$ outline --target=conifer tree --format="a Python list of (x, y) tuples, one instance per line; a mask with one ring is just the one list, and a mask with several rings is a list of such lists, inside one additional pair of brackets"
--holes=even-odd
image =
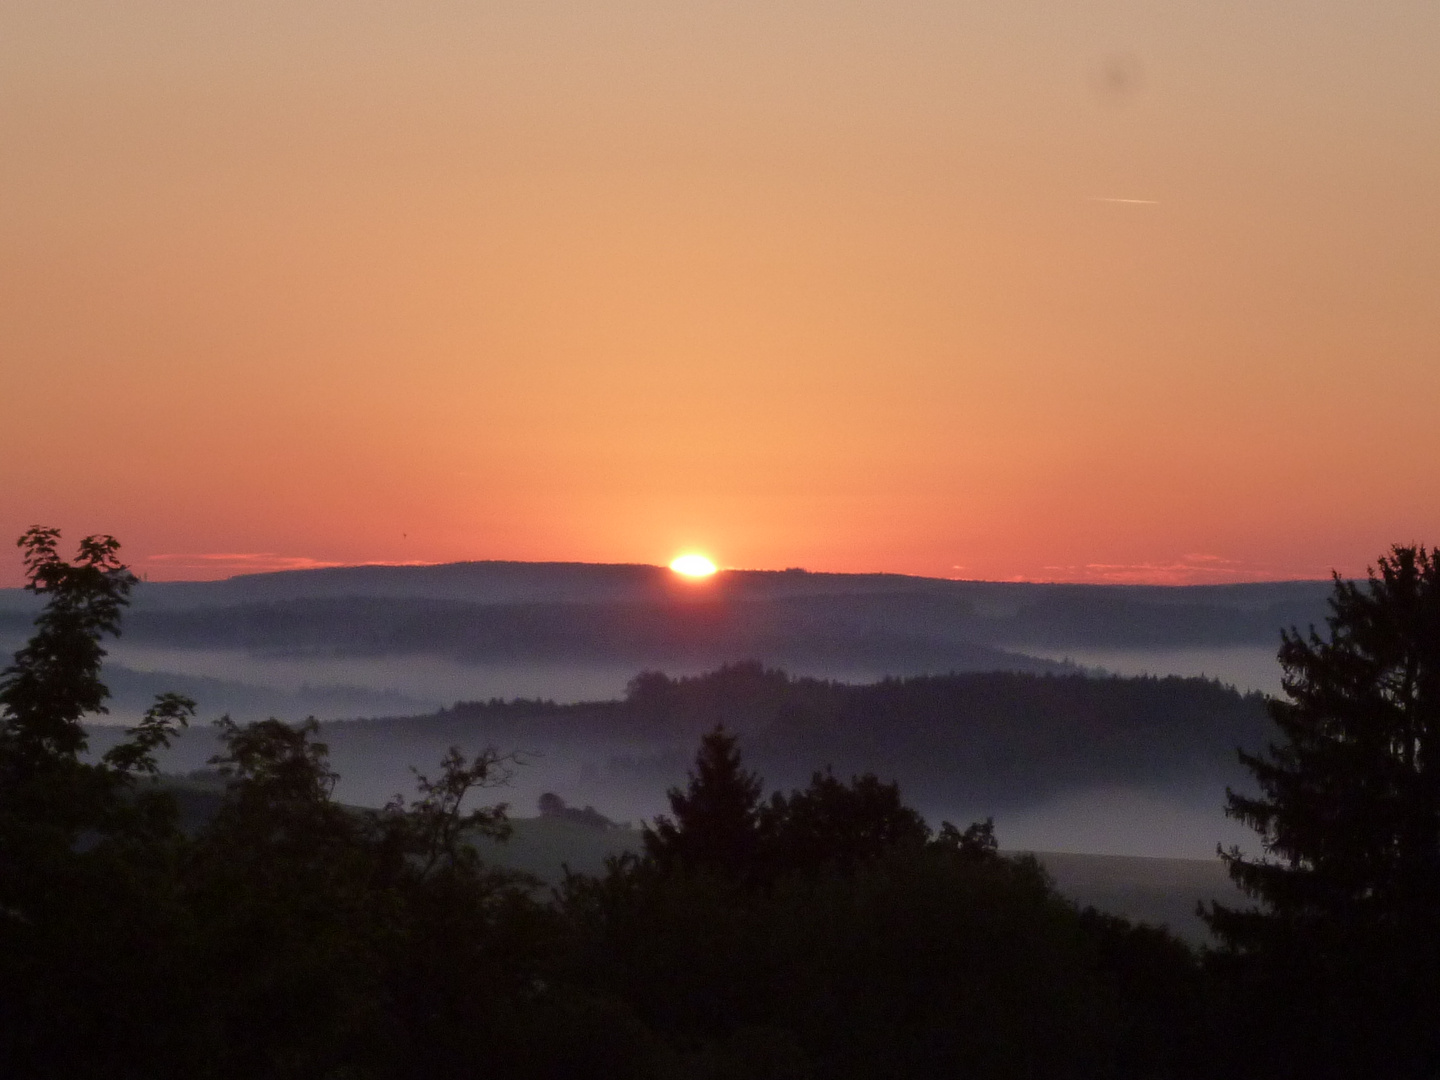
[(674, 819), (661, 815), (644, 832), (645, 853), (663, 870), (687, 870), (706, 869), (740, 877), (752, 871), (758, 854), (761, 780), (743, 769), (735, 737), (718, 727), (703, 737), (686, 792), (674, 787), (667, 792)]
[(1262, 754), (1240, 754), (1258, 784), (1259, 794), (1228, 793), (1227, 813), (1260, 833), (1266, 856), (1251, 860), (1235, 849), (1223, 853), (1233, 880), (1262, 906), (1240, 911), (1216, 905), (1206, 914), (1213, 931), (1293, 1022), (1296, 1041), (1286, 1055), (1317, 1049), (1320, 1069), (1340, 1076), (1360, 1067), (1376, 1075), (1433, 1075), (1437, 1065), (1440, 987), (1440, 553), (1413, 546), (1393, 548), (1363, 584), (1336, 578), (1326, 636), (1286, 632), (1280, 651), (1286, 698), (1268, 702), (1281, 738)]

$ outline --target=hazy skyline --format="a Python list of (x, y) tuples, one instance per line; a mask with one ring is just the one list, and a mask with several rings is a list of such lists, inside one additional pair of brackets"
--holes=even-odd
[[(1440, 426), (1440, 7), (1428, 2), (930, 2), (312, 2), (9, 2), (0, 24), (0, 542), (37, 523), (119, 535), (135, 569), (159, 580), (328, 563), (505, 559), (664, 563), (690, 549), (728, 566), (1087, 581), (1222, 581), (1358, 573), (1392, 542), (1440, 541)], [(0, 586), (20, 583), (15, 556), (0, 558)]]

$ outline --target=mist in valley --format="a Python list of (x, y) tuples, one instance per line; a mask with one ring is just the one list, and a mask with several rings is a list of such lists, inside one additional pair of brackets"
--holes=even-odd
[[(891, 778), (934, 825), (994, 817), (1001, 844), (1016, 849), (1211, 860), (1217, 844), (1246, 843), (1247, 833), (1221, 814), (1225, 786), (1244, 783), (1233, 749), (1262, 742), (1266, 730), (1255, 692), (1278, 693), (1280, 671), (1274, 655), (1280, 626), (1321, 618), (1326, 583), (1184, 588), (1005, 585), (872, 575), (733, 572), (699, 591), (658, 568), (528, 564), (464, 564), (452, 567), (362, 568), (259, 575), (214, 583), (140, 587), (123, 636), (109, 645), (110, 714), (91, 727), (94, 752), (103, 752), (162, 690), (187, 694), (200, 705), (196, 724), (165, 753), (161, 767), (178, 774), (203, 769), (217, 746), (209, 724), (223, 714), (242, 722), (268, 717), (321, 719), (342, 801), (375, 807), (414, 787), (413, 769), (432, 770), (451, 744), (471, 752), (490, 745), (515, 756), (511, 777), (489, 796), (527, 817), (545, 792), (635, 825), (667, 810), (666, 789), (683, 784), (700, 734), (717, 720), (738, 731), (747, 760), (773, 790), (804, 786), (817, 768)], [(996, 683), (990, 694), (1042, 696), (995, 713), (979, 691), (950, 687), (964, 699), (918, 719), (909, 704), (880, 704), (804, 724), (758, 718), (749, 690), (728, 691), (687, 721), (659, 713), (639, 725), (626, 711), (627, 688), (641, 671), (661, 672), (678, 686), (747, 656), (794, 679), (859, 689), (889, 679), (1008, 673), (1020, 682)], [(1076, 707), (1077, 688), (1123, 682), (1159, 696), (1117, 727), (1107, 697)], [(12, 590), (0, 596), (6, 647), (18, 645), (34, 601)], [(1168, 693), (1202, 726), (1215, 709), (1235, 714), (1209, 734), (1184, 728), (1166, 735)], [(1168, 675), (1190, 680), (1169, 689), (1145, 690)], [(828, 702), (840, 692), (802, 693)], [(527, 702), (508, 711), (486, 705)]]
[(1016, 648), (1030, 655), (1078, 666), (1099, 674), (1111, 674), (1131, 677), (1171, 675), (1214, 679), (1243, 691), (1278, 695), (1282, 693), (1282, 671), (1276, 659), (1276, 647), (1266, 644), (1238, 644), (1234, 645), (1203, 645), (1184, 647), (1066, 647), (1022, 645)]

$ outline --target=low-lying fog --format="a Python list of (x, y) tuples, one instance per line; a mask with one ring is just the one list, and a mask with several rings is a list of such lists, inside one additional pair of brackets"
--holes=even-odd
[[(167, 684), (196, 679), (208, 680), (202, 695), (193, 693), (206, 715), (228, 713), (240, 721), (271, 715), (269, 701), (286, 698), (293, 719), (313, 714), (321, 719), (405, 715), (431, 711), (463, 701), (547, 699), (561, 704), (622, 698), (629, 681), (643, 669), (663, 670), (672, 677), (701, 674), (717, 664), (590, 664), (537, 662), (473, 663), (432, 655), (349, 657), (256, 654), (242, 650), (190, 649), (131, 644), (123, 640), (109, 644), (109, 667), (130, 673), (123, 682), (134, 691), (115, 701), (109, 723), (130, 723), (141, 714), (154, 694), (166, 689), (190, 692)], [(852, 683), (874, 682), (886, 676), (884, 671), (809, 665), (785, 665), (791, 673)], [(353, 699), (336, 708), (336, 696)]]
[[(208, 724), (226, 711), (241, 721), (277, 715), (290, 720), (313, 714), (324, 720), (423, 713), (459, 700), (547, 698), (561, 702), (618, 698), (636, 671), (635, 667), (535, 663), (474, 665), (437, 657), (329, 658), (254, 655), (241, 651), (161, 648), (121, 642), (112, 643), (108, 676), (116, 695), (107, 729), (96, 728), (95, 749), (111, 744), (121, 725), (134, 723), (153, 693), (172, 688), (198, 698), (198, 723), (167, 756), (163, 766), (178, 773), (202, 767), (216, 748)], [(943, 817), (962, 823), (994, 813), (1001, 843), (1007, 848), (1166, 857), (1213, 858), (1217, 842), (1255, 849), (1254, 834), (1223, 816), (1223, 785), (1217, 782), (1183, 790), (1120, 788), (1074, 791), (1039, 805), (922, 807), (937, 825)], [(686, 759), (671, 752), (657, 769), (654, 747), (582, 747), (501, 747), (521, 752), (522, 761), (509, 785), (490, 794), (522, 816), (532, 814), (539, 794), (554, 790), (574, 805), (592, 805), (612, 819), (637, 823), (665, 810), (664, 787), (684, 783)], [(1023, 651), (1123, 675), (1207, 675), (1244, 689), (1278, 693), (1280, 672), (1271, 648), (1260, 647), (1027, 650)], [(337, 797), (358, 805), (378, 805), (414, 787), (410, 767), (433, 768), (446, 747), (443, 739), (377, 744), (343, 727), (327, 728), (334, 765), (341, 774)], [(870, 672), (810, 672), (857, 683), (875, 678)], [(633, 763), (649, 757), (641, 779)]]
[[(437, 656), (329, 657), (324, 656), (258, 655), (242, 650), (188, 649), (128, 644), (122, 641), (109, 648), (112, 662), (144, 673), (171, 673), (220, 680), (242, 687), (261, 687), (293, 695), (300, 701), (316, 697), (316, 688), (339, 687), (401, 696), (414, 704), (413, 712), (430, 711), (459, 701), (519, 698), (548, 699), (563, 703), (614, 698), (623, 695), (627, 683), (637, 672), (634, 666), (534, 662), (473, 664)], [(211, 706), (223, 712), (238, 708), (220, 700)], [(354, 715), (393, 715), (389, 712), (365, 711)], [(693, 671), (678, 671), (674, 674), (695, 674), (704, 669), (698, 665)], [(323, 718), (341, 718), (329, 715), (323, 707), (316, 713)]]
[[(1214, 858), (1217, 843), (1255, 849), (1253, 834), (1223, 816), (1223, 783), (1206, 781), (1186, 788), (1120, 787), (1068, 791), (1051, 800), (1029, 805), (975, 805), (959, 798), (954, 805), (920, 807), (935, 826), (947, 818), (961, 825), (993, 815), (1001, 844), (1010, 849), (1201, 859)], [(689, 752), (610, 744), (591, 746), (501, 746), (501, 750), (517, 752), (518, 760), (509, 783), (481, 795), (485, 802), (506, 802), (518, 816), (533, 816), (540, 794), (554, 791), (576, 806), (591, 805), (613, 820), (637, 824), (667, 810), (665, 789), (684, 784)], [(414, 793), (412, 768), (431, 773), (451, 741), (441, 733), (394, 737), (368, 724), (326, 725), (321, 736), (331, 747), (331, 762), (340, 775), (336, 797), (351, 804), (378, 806), (400, 793)], [(202, 768), (218, 747), (208, 723), (217, 713), (201, 704), (201, 720), (161, 760), (164, 770), (179, 773)], [(94, 729), (93, 749), (103, 751), (120, 733), (116, 724)]]

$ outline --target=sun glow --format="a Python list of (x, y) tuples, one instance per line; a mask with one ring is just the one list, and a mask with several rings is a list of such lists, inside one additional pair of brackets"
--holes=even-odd
[(710, 576), (716, 573), (717, 568), (711, 560), (699, 554), (686, 554), (678, 557), (669, 564), (671, 570), (684, 576), (697, 578)]

